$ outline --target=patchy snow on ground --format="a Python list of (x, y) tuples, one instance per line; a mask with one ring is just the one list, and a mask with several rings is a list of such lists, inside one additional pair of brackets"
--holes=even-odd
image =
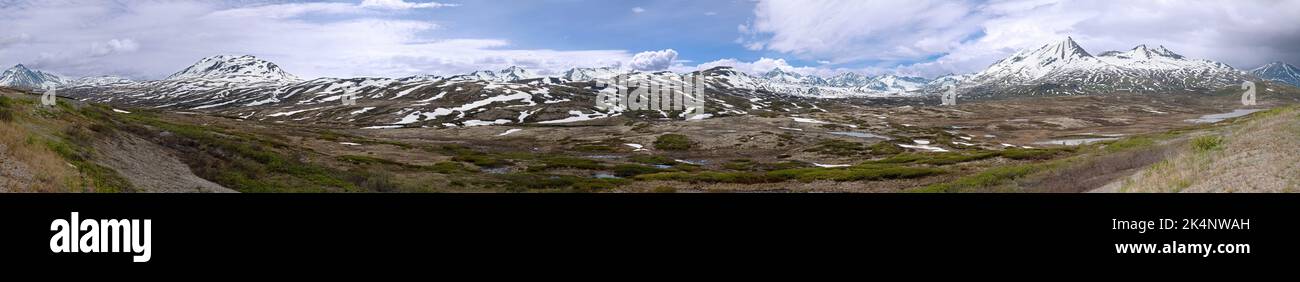
[(497, 135), (498, 136), (504, 136), (512, 134), (523, 130), (521, 129), (510, 129), (506, 131)]
[(906, 148), (924, 150), (935, 152), (948, 152), (948, 150), (938, 147), (926, 145), (913, 145), (899, 144), (899, 146)]
[(852, 165), (828, 165), (826, 164), (812, 163), (816, 166), (822, 168), (840, 168), (849, 167)]
[(294, 111), (277, 113), (273, 114), (267, 115), (267, 117), (280, 117), (291, 116), (300, 113), (310, 111), (318, 110), (320, 108), (311, 108), (313, 109), (309, 109)]
[(639, 144), (629, 143), (625, 144), (624, 145), (634, 148), (634, 151), (645, 151), (648, 149), (645, 149), (643, 145)]
[(131, 112), (114, 108), (115, 109), (112, 109), (114, 112), (126, 114), (131, 114)]
[(465, 128), (466, 127), (484, 126), (491, 125), (499, 125), (508, 124), (513, 121), (506, 119), (498, 119), (493, 121), (471, 120), (463, 122)]
[(804, 123), (823, 124), (831, 124), (828, 122), (826, 122), (814, 119), (795, 117), (790, 117), (796, 122)]
[(367, 112), (376, 108), (377, 107), (366, 107), (359, 110), (351, 112), (350, 114), (352, 115), (356, 115), (361, 114)]
[(547, 121), (537, 122), (540, 124), (550, 124), (567, 123), (584, 121), (597, 119), (602, 118), (610, 117), (610, 115), (598, 112), (589, 114), (577, 110), (573, 110), (568, 113), (573, 116), (564, 119)]

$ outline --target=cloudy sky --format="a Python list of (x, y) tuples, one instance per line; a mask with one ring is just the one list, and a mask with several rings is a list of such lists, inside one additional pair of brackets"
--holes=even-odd
[(867, 0), (443, 0), (236, 1), (128, 0), (0, 0), (0, 65), (19, 64), (68, 76), (116, 75), (140, 79), (160, 79), (206, 56), (221, 54), (251, 54), (274, 62), (300, 77), (406, 76), (420, 74), (453, 74), (518, 65), (546, 75), (574, 67), (615, 66), (628, 69), (686, 71), (716, 66), (733, 66), (748, 72), (765, 72), (776, 67), (808, 74), (830, 75), (847, 71), (871, 74), (893, 73), (931, 77), (942, 74), (975, 72), (1019, 49), (1035, 47), (1070, 36), (1094, 54), (1109, 50), (1129, 49), (1138, 44), (1162, 45), (1189, 57), (1217, 60), (1243, 69), (1274, 61), (1300, 62), (1300, 0), (1225, 1), (1221, 0), (992, 0), (985, 1)]

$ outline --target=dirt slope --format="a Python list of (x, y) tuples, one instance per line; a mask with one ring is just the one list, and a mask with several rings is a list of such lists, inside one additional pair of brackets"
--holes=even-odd
[(122, 176), (131, 182), (136, 189), (141, 192), (184, 193), (231, 193), (235, 191), (196, 176), (188, 167), (166, 149), (158, 145), (128, 134), (120, 134), (113, 138), (100, 139), (95, 145), (97, 154), (96, 159), (102, 164), (117, 171)]

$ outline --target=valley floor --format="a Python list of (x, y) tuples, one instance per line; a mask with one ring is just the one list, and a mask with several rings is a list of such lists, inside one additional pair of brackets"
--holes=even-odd
[(801, 114), (780, 113), (716, 118), (693, 122), (621, 117), (568, 124), (449, 128), (361, 129), (253, 121), (221, 116), (159, 112), (61, 100), (58, 107), (38, 107), (32, 95), (5, 90), (0, 161), (0, 190), (14, 192), (1069, 192), (1295, 192), (1298, 149), (1296, 93), (1265, 93), (1262, 108), (1276, 109), (1217, 123), (1193, 123), (1205, 115), (1233, 112), (1241, 108), (1232, 94), (1197, 96), (1151, 96), (1129, 95), (1027, 98), (967, 103), (956, 107), (879, 105), (864, 103), (822, 104), (826, 111)]

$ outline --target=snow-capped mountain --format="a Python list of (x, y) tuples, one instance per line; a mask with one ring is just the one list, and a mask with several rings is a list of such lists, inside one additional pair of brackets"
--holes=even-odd
[(460, 81), (480, 81), (503, 82), (508, 82), (531, 79), (540, 77), (535, 75), (525, 69), (517, 66), (512, 66), (499, 71), (485, 70), (476, 71), (468, 74), (466, 74), (451, 76), (450, 79)]
[(219, 55), (201, 59), (201, 60), (181, 71), (170, 76), (165, 80), (192, 80), (196, 79), (226, 81), (231, 82), (288, 82), (301, 81), (298, 77), (288, 73), (275, 64), (249, 55), (237, 56)]
[(74, 80), (69, 83), (69, 85), (78, 86), (106, 86), (120, 84), (125, 84), (136, 83), (133, 80), (116, 76), (107, 75), (105, 76), (100, 76), (86, 77)]
[(567, 71), (560, 77), (563, 79), (574, 82), (589, 81), (600, 79), (607, 79), (626, 73), (617, 69), (608, 67), (603, 67), (599, 68), (574, 68)]
[(67, 79), (56, 75), (29, 69), (22, 64), (18, 64), (0, 74), (0, 86), (4, 86), (25, 89), (43, 89), (62, 86), (67, 83)]
[(1299, 87), (1300, 87), (1300, 69), (1294, 66), (1278, 61), (1280, 62), (1273, 62), (1250, 71), (1251, 74), (1262, 79), (1284, 83)]
[(1161, 46), (1153, 49), (1140, 45), (1128, 51), (1109, 51), (1097, 56), (1092, 55), (1070, 38), (1061, 41), (1022, 51), (995, 63), (985, 70), (974, 75), (963, 83), (964, 91), (977, 96), (1106, 94), (1120, 92), (1152, 93), (1157, 92), (1200, 91), (1230, 86), (1245, 79), (1241, 72), (1225, 64), (1207, 60), (1189, 59)]
[(860, 87), (868, 85), (872, 82), (872, 78), (856, 73), (846, 72), (827, 79), (827, 85), (835, 87)]
[(873, 78), (873, 82), (863, 86), (868, 89), (881, 92), (898, 91), (915, 91), (923, 88), (931, 81), (927, 79), (919, 77), (899, 76), (887, 74)]
[(775, 68), (762, 76), (764, 78), (775, 83), (793, 84), (811, 86), (826, 86), (826, 81), (818, 76), (812, 75), (803, 75), (798, 73), (785, 71), (779, 68)]
[(516, 66), (512, 66), (499, 72), (498, 71), (498, 76), (501, 80), (506, 81), (515, 81), (534, 78), (536, 77), (526, 70), (520, 67)]

